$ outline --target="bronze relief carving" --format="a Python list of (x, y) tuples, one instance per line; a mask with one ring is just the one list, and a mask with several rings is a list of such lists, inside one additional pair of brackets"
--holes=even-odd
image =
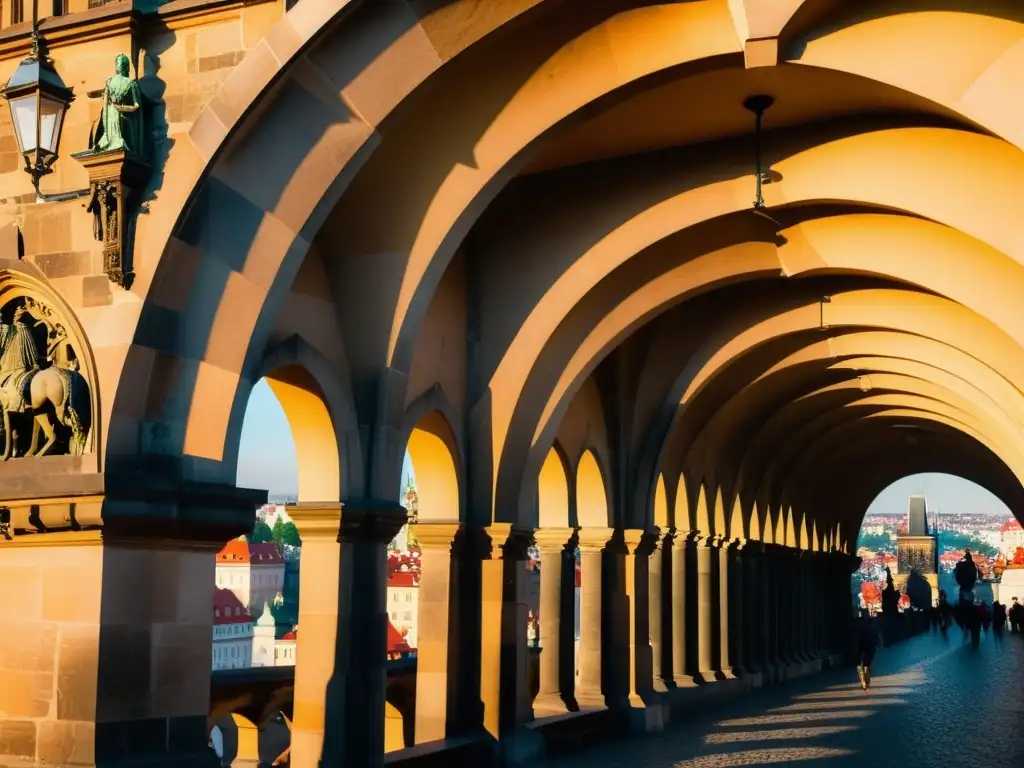
[(91, 397), (88, 382), (82, 373), (79, 355), (63, 321), (49, 306), (31, 296), (21, 295), (5, 301), (0, 310), (0, 460), (50, 455), (80, 455), (86, 453), (92, 418)]

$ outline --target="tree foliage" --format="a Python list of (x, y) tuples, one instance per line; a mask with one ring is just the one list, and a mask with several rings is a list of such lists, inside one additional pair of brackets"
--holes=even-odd
[(274, 540), (271, 528), (264, 522), (258, 520), (255, 524), (253, 530), (247, 537), (250, 543), (258, 544), (271, 542)]
[(291, 546), (301, 546), (301, 539), (297, 528), (293, 522), (286, 522), (282, 528), (282, 540), (283, 544)]

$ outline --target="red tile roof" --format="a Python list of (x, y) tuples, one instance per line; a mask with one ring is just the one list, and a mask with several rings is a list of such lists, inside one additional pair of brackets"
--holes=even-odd
[(1005, 533), (1017, 531), (1022, 530), (1022, 526), (1020, 522), (1015, 519), (1011, 519), (1001, 526), (1000, 531), (1001, 533)]
[(387, 587), (413, 587), (418, 586), (418, 573), (412, 572), (395, 571), (389, 574), (387, 581)]
[(252, 622), (252, 618), (234, 593), (227, 589), (215, 588), (213, 598), (213, 624), (218, 625)]
[(217, 555), (217, 564), (232, 565), (242, 565), (247, 564), (264, 565), (283, 564), (284, 560), (275, 543), (250, 544), (245, 538), (241, 537), (228, 542)]

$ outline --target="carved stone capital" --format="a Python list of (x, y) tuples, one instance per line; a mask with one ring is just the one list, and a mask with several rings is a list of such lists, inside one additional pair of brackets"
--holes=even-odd
[(322, 503), (306, 503), (293, 506), (288, 508), (288, 514), (295, 524), (303, 540), (329, 539), (337, 541), (340, 531), (342, 505), (337, 502), (326, 502)]
[(671, 529), (670, 533), (671, 541), (671, 546), (673, 549), (680, 550), (686, 549), (693, 540), (694, 531), (687, 529)]
[(452, 557), (465, 562), (485, 560), (490, 558), (493, 550), (492, 541), (485, 529), (479, 526), (466, 525), (460, 527), (456, 533), (452, 547)]
[(533, 545), (533, 531), (516, 527), (508, 523), (494, 523), (486, 529), (488, 535), (501, 551), (501, 559), (508, 560), (524, 561), (528, 559), (527, 550)]
[(407, 510), (396, 502), (391, 502), (362, 499), (343, 503), (339, 537), (339, 541), (348, 542), (371, 541), (387, 543), (393, 539), (407, 520)]
[(590, 528), (581, 528), (578, 533), (580, 552), (589, 554), (603, 552), (612, 540), (615, 533), (614, 529), (602, 527), (594, 527)]
[(411, 526), (412, 533), (423, 550), (447, 550), (451, 552), (456, 537), (461, 527), (459, 523), (447, 522), (441, 522), (419, 521)]
[(577, 544), (577, 529), (565, 527), (549, 527), (536, 529), (533, 534), (536, 545), (541, 554), (552, 554), (566, 551), (575, 548)]

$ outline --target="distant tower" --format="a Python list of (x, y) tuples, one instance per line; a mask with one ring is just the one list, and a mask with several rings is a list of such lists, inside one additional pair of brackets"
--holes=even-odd
[[(909, 500), (907, 532), (897, 534), (897, 572), (894, 576), (894, 584), (899, 591), (907, 591), (913, 603), (920, 605), (927, 601), (933, 605), (937, 602), (938, 584), (938, 545), (937, 536), (930, 531), (928, 524), (926, 498), (921, 495), (912, 495)], [(915, 577), (908, 590), (907, 585), (912, 573), (923, 578), (920, 583)], [(930, 594), (926, 598), (923, 592), (925, 582), (930, 589)], [(919, 590), (923, 591), (921, 595), (914, 594)]]
[(276, 624), (268, 603), (264, 601), (264, 611), (256, 623), (253, 631), (252, 662), (252, 667), (266, 667), (275, 666)]

